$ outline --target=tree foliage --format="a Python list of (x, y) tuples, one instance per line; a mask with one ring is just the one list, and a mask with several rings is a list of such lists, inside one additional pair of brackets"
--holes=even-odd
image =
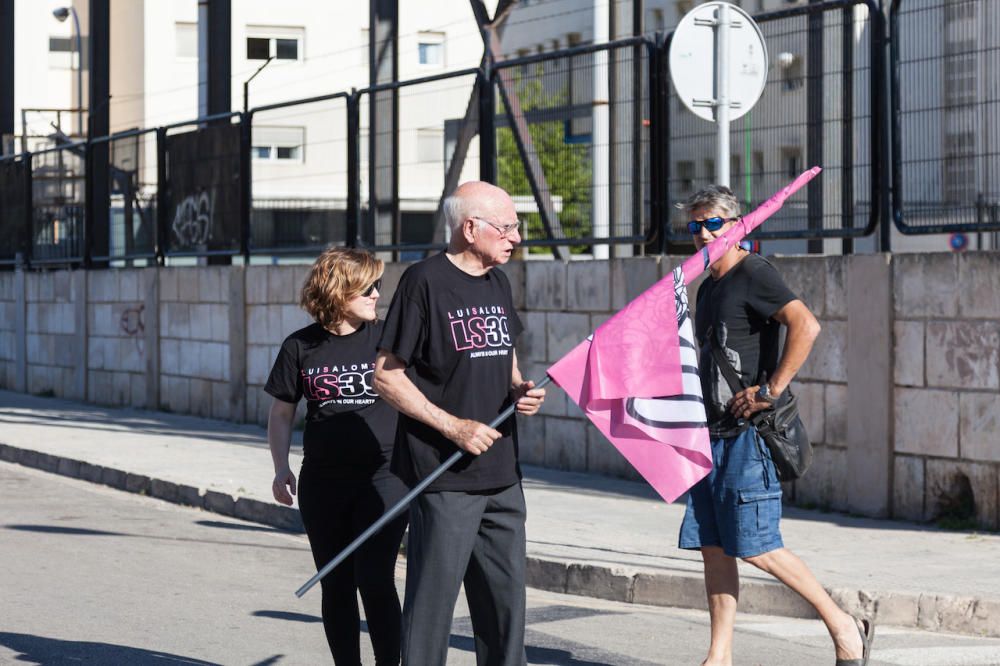
[[(588, 144), (567, 143), (565, 133), (567, 123), (560, 119), (529, 123), (529, 133), (546, 181), (553, 199), (560, 198), (562, 206), (557, 215), (566, 238), (591, 236), (591, 192), (592, 170)], [(497, 162), (498, 184), (512, 195), (532, 196), (527, 174), (510, 127), (498, 127), (497, 132)], [(555, 92), (545, 90), (542, 81), (543, 69), (540, 63), (530, 81), (517, 76), (514, 86), (522, 111), (530, 116), (529, 111), (568, 108), (569, 95), (567, 85)], [(529, 239), (547, 238), (539, 213), (522, 214), (528, 226), (525, 237)], [(532, 252), (549, 253), (549, 248), (531, 248)], [(570, 251), (581, 252), (585, 247), (573, 247)]]

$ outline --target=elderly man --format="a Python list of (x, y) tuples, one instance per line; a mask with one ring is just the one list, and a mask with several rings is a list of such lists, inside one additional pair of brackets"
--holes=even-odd
[(375, 385), (377, 392), (400, 412), (392, 469), (411, 485), (428, 475), (458, 448), (469, 453), (437, 480), (411, 506), (402, 637), (403, 665), (415, 666), (445, 665), (454, 606), (463, 581), (473, 625), (478, 664), (519, 666), (526, 663), (524, 644), (525, 602), (525, 506), (517, 457), (516, 424), (512, 418), (495, 429), (485, 425), (515, 400), (518, 414), (535, 414), (544, 398), (544, 390), (521, 378), (513, 344), (523, 327), (514, 309), (508, 278), (494, 268), (507, 262), (520, 239), (514, 203), (504, 190), (483, 182), (464, 183), (444, 202), (444, 214), (452, 232), (448, 250), (410, 267), (401, 278), (388, 312), (376, 362)]
[[(751, 416), (780, 402), (797, 371), (806, 359), (821, 328), (806, 305), (789, 290), (777, 271), (766, 259), (734, 246), (715, 263), (697, 293), (695, 323), (700, 352), (699, 369), (709, 426), (714, 466), (709, 475), (691, 489), (679, 540), (680, 548), (701, 550), (711, 623), (711, 642), (705, 666), (730, 666), (739, 584), (737, 557), (778, 578), (813, 605), (833, 639), (838, 666), (861, 666), (867, 662), (874, 625), (851, 617), (837, 606), (801, 559), (784, 547), (779, 528), (782, 492), (768, 448), (749, 421)], [(677, 206), (688, 215), (688, 227), (699, 250), (727, 231), (739, 217), (739, 204), (729, 188), (711, 185)], [(780, 326), (788, 327), (784, 351), (779, 355)], [(726, 376), (740, 381), (732, 387)]]

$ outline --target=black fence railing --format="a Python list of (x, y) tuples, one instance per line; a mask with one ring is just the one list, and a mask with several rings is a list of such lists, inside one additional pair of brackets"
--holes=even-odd
[[(762, 96), (752, 110), (731, 123), (731, 186), (746, 210), (751, 210), (811, 165), (822, 165), (823, 175), (808, 185), (806, 193), (792, 199), (752, 236), (759, 239), (791, 238), (810, 239), (859, 237), (871, 234), (878, 224), (886, 177), (882, 162), (883, 114), (878, 107), (883, 98), (885, 35), (881, 13), (875, 0), (845, 0), (811, 4), (755, 16), (764, 36), (771, 64)], [(716, 125), (691, 115), (672, 90), (664, 110), (669, 128), (668, 201), (679, 201), (714, 180)], [(690, 239), (687, 230), (677, 223), (670, 227), (669, 238), (677, 240)]]
[(893, 220), (902, 233), (913, 234), (1000, 230), (1000, 11), (1000, 3), (993, 0), (894, 0), (890, 7), (890, 24), (892, 35), (893, 205)]
[[(531, 55), (475, 68), (264, 106), (157, 128), (139, 129), (77, 143), (59, 137), (51, 148), (0, 158), (0, 265), (80, 264), (86, 266), (151, 264), (172, 257), (312, 254), (331, 244), (355, 245), (409, 259), (444, 244), (447, 234), (440, 210), (441, 196), (462, 181), (477, 178), (500, 184), (514, 196), (529, 251), (602, 256), (612, 244), (655, 253), (689, 236), (677, 228), (675, 204), (714, 174), (714, 126), (684, 111), (672, 90), (667, 64), (669, 33)], [(771, 64), (763, 98), (752, 111), (732, 124), (732, 186), (750, 209), (804, 168), (820, 163), (825, 173), (756, 234), (758, 238), (849, 239), (887, 230), (889, 215), (904, 233), (1000, 229), (998, 94), (1000, 4), (987, 0), (892, 0), (887, 26), (876, 0), (828, 0), (755, 16), (767, 40)]]

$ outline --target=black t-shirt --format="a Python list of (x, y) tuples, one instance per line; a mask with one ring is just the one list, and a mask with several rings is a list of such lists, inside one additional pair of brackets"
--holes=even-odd
[[(510, 402), (515, 339), (523, 327), (514, 309), (509, 281), (500, 270), (492, 270), (482, 276), (471, 276), (452, 264), (444, 252), (409, 267), (402, 277), (388, 311), (379, 348), (398, 356), (407, 364), (407, 375), (428, 400), (452, 415), (489, 424)], [(475, 491), (507, 487), (519, 481), (515, 421), (511, 416), (497, 429), (504, 435), (483, 455), (463, 457), (428, 488), (440, 491)], [(411, 485), (426, 477), (457, 450), (457, 446), (435, 429), (400, 414), (392, 470)]]
[(798, 298), (786, 285), (773, 265), (758, 255), (750, 254), (717, 280), (709, 276), (699, 288), (696, 299), (697, 307), (695, 317), (696, 335), (700, 349), (699, 367), (709, 426), (722, 430), (737, 426), (736, 421), (725, 409), (733, 393), (713, 358), (709, 335), (713, 335), (726, 356), (747, 385), (755, 385), (772, 375), (778, 363), (780, 324), (771, 317), (785, 305)]
[(265, 391), (279, 400), (295, 404), (303, 395), (308, 403), (303, 441), (305, 464), (339, 478), (366, 478), (388, 468), (394, 441), (397, 417), (396, 411), (377, 395), (372, 387), (377, 343), (382, 331), (381, 322), (364, 323), (355, 333), (341, 336), (330, 333), (317, 323), (294, 332), (283, 342), (266, 384)]

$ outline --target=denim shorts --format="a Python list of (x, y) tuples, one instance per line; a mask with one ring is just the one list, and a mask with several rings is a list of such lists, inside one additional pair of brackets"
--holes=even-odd
[(734, 437), (712, 440), (713, 470), (690, 490), (684, 519), (680, 530), (679, 547), (683, 549), (698, 549), (704, 546), (719, 546), (729, 556), (739, 558), (751, 557), (784, 547), (779, 529), (782, 490), (767, 446), (752, 427)]

